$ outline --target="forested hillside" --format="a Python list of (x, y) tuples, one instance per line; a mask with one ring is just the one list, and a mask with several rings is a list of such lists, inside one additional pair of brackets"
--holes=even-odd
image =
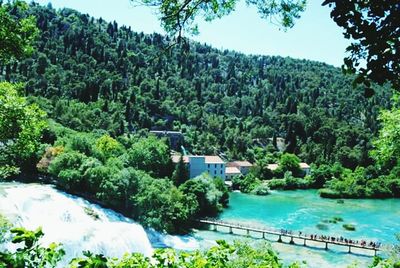
[(33, 57), (20, 61), (0, 66), (1, 80), (26, 82), (26, 93), (46, 111), (50, 117), (63, 125), (78, 131), (106, 130), (112, 137), (144, 129), (179, 130), (185, 134), (185, 145), (192, 153), (225, 153), (229, 159), (247, 158), (254, 161), (256, 148), (274, 144), (278, 137), (284, 138), (287, 152), (298, 154), (302, 160), (315, 163), (332, 163), (337, 161), (346, 167), (366, 166), (371, 163), (367, 152), (371, 147), (371, 139), (378, 130), (377, 116), (380, 108), (389, 106), (389, 94), (377, 87), (375, 96), (369, 99), (365, 98), (361, 89), (353, 89), (351, 83), (353, 78), (342, 75), (341, 70), (323, 63), (279, 57), (251, 56), (231, 51), (221, 51), (206, 45), (193, 42), (165, 50), (171, 40), (158, 34), (149, 35), (133, 32), (130, 28), (85, 15), (70, 9), (55, 10), (51, 6), (43, 7), (33, 3), (28, 11), (35, 16), (41, 33)]

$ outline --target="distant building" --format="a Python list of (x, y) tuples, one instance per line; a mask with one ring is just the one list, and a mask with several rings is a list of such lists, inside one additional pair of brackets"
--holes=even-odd
[[(225, 173), (225, 169), (226, 163), (218, 156), (212, 156), (208, 155), (202, 156), (195, 156), (191, 155), (189, 156), (183, 156), (183, 161), (188, 165), (189, 173), (189, 178), (193, 178), (200, 175), (205, 172), (214, 177), (219, 177), (225, 180), (226, 176)], [(173, 155), (171, 160), (175, 163), (178, 163), (180, 160), (180, 155)]]
[[(305, 175), (309, 175), (311, 170), (311, 168), (307, 163), (301, 162), (303, 163), (299, 163), (301, 169), (302, 169), (305, 174)], [(268, 164), (267, 168), (271, 170), (271, 171), (275, 171), (279, 166), (278, 164)]]
[(170, 145), (173, 150), (180, 150), (180, 146), (184, 143), (184, 137), (182, 133), (177, 131), (165, 131), (151, 130), (150, 133), (155, 135), (160, 138), (161, 138), (165, 137), (169, 139)]
[[(181, 155), (177, 154), (173, 154), (172, 157), (172, 162), (176, 164), (177, 164), (180, 160)], [(188, 164), (189, 162), (189, 157), (187, 156), (182, 156), (184, 163)]]
[(233, 161), (235, 162), (231, 162), (227, 163), (227, 167), (235, 167), (239, 170), (242, 175), (247, 175), (250, 169), (250, 168), (254, 165), (247, 161)]
[(311, 171), (311, 167), (306, 163), (300, 163), (300, 168), (304, 171), (306, 175), (309, 175)]
[(241, 176), (242, 174), (240, 170), (236, 167), (232, 166), (227, 166), (225, 170), (226, 177), (225, 180), (227, 181), (231, 181), (233, 177), (237, 176)]
[(277, 164), (268, 164), (267, 167), (269, 170), (274, 171), (278, 168), (279, 165)]

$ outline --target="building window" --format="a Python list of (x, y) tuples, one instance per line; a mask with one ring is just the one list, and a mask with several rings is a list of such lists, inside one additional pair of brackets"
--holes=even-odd
[(208, 168), (210, 168), (210, 164), (208, 164)]
[(221, 168), (220, 174), (223, 174), (223, 170)]
[(214, 171), (214, 175), (216, 175), (217, 171), (215, 169)]
[(215, 164), (215, 168), (217, 168), (217, 164)]

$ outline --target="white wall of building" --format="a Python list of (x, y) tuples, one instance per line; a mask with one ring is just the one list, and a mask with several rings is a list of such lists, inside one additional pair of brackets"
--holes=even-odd
[(225, 163), (207, 163), (205, 162), (206, 160), (205, 156), (189, 156), (189, 170), (190, 178), (193, 178), (200, 175), (205, 172), (208, 172), (210, 176), (215, 177), (219, 177), (223, 179), (225, 179)]

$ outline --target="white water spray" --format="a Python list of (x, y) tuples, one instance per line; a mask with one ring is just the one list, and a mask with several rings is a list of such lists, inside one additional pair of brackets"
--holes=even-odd
[[(0, 183), (0, 212), (8, 218), (16, 225), (32, 230), (41, 226), (45, 235), (41, 241), (44, 246), (52, 242), (62, 243), (66, 253), (65, 262), (75, 257), (82, 256), (82, 250), (89, 250), (94, 253), (102, 254), (106, 256), (119, 257), (128, 252), (140, 252), (147, 256), (151, 255), (153, 251), (153, 246), (170, 247), (181, 249), (192, 249), (197, 248), (198, 244), (195, 239), (160, 234), (153, 231), (145, 231), (141, 225), (111, 210), (102, 208), (83, 199), (59, 191), (48, 185), (12, 183)], [(93, 215), (88, 215), (87, 211), (91, 211)]]

